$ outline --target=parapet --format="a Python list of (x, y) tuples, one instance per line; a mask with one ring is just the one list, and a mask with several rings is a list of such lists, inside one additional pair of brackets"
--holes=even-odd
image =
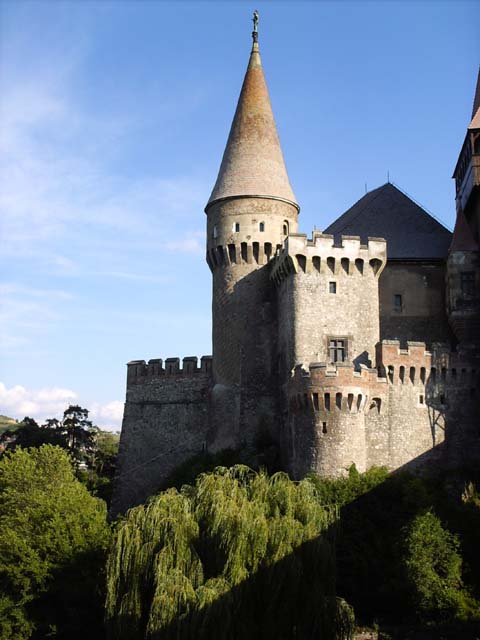
[(130, 361), (127, 365), (127, 385), (142, 383), (154, 378), (162, 377), (166, 376), (171, 377), (183, 377), (199, 375), (211, 375), (212, 369), (212, 356), (202, 356), (200, 360), (200, 367), (198, 367), (198, 358), (194, 356), (183, 358), (183, 367), (180, 366), (180, 358), (177, 357), (167, 358), (163, 367), (163, 359), (150, 359), (147, 364), (145, 360), (138, 360)]
[(350, 413), (361, 413), (367, 406), (370, 397), (375, 402), (375, 406), (380, 407), (382, 402), (381, 397), (387, 390), (386, 379), (378, 377), (377, 370), (361, 365), (359, 371), (355, 370), (354, 365), (338, 363), (334, 365), (325, 363), (311, 363), (307, 365), (297, 365), (292, 373), (287, 392), (290, 411), (296, 413), (305, 411), (326, 412), (338, 410)]
[(294, 385), (298, 383), (314, 386), (357, 386), (368, 385), (379, 381), (377, 369), (373, 369), (361, 364), (357, 371), (352, 363), (340, 363), (313, 362), (306, 364), (297, 364), (292, 372), (291, 381)]
[(439, 343), (433, 343), (431, 350), (427, 350), (425, 342), (407, 342), (407, 349), (401, 349), (399, 340), (384, 340), (376, 345), (377, 367), (380, 375), (386, 377), (390, 384), (424, 384), (428, 381), (434, 384), (461, 385), (473, 385), (478, 377), (480, 363), (473, 358), (469, 358), (461, 352), (452, 352), (447, 344)]
[(341, 236), (341, 243), (336, 245), (334, 236), (314, 231), (310, 240), (306, 234), (291, 234), (287, 237), (283, 248), (278, 251), (272, 270), (272, 278), (278, 283), (290, 274), (299, 273), (306, 273), (336, 275), (372, 274), (377, 278), (385, 267), (387, 256), (386, 240), (381, 238), (369, 238), (366, 245), (361, 244), (360, 236)]

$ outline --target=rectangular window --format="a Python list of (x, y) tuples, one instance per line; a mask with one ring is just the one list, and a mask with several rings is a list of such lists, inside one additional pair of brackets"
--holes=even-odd
[(394, 294), (394, 301), (393, 299), (394, 307), (394, 311), (400, 313), (401, 313), (403, 309), (403, 305), (402, 296), (401, 294)]
[(466, 297), (471, 298), (475, 297), (475, 274), (472, 270), (468, 272), (461, 272), (460, 276), (461, 278), (461, 290), (462, 296)]
[(240, 233), (240, 224), (239, 222), (235, 222), (233, 226), (233, 231), (238, 233), (239, 231)]
[(336, 294), (337, 290), (337, 283), (333, 281), (329, 282), (329, 292), (333, 294)]
[(345, 361), (346, 355), (346, 343), (344, 339), (329, 339), (329, 358), (331, 362), (341, 362)]

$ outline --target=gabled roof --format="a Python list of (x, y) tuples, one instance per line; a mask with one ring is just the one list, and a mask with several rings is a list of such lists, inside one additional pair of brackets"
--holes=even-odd
[(405, 194), (390, 182), (367, 193), (342, 215), (325, 229), (324, 233), (336, 235), (359, 235), (363, 243), (367, 242), (368, 237), (380, 237), (387, 239), (387, 259), (437, 259), (446, 258), (453, 234)]
[(226, 198), (252, 196), (271, 197), (293, 203), (299, 209), (289, 181), (262, 67), (258, 44), (254, 42), (242, 88), (217, 179), (206, 208), (216, 201)]

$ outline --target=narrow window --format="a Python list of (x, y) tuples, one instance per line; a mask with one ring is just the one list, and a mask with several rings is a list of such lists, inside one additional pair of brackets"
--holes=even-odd
[(345, 361), (346, 353), (345, 340), (331, 339), (329, 342), (329, 357), (331, 362), (341, 362)]
[(264, 222), (260, 222), (259, 225), (259, 230), (260, 232), (264, 232), (265, 230), (265, 224)]
[(240, 224), (239, 222), (235, 222), (233, 225), (233, 232), (237, 232), (236, 233), (240, 232)]
[(472, 270), (467, 272), (461, 272), (460, 277), (461, 290), (462, 296), (469, 298), (475, 298), (475, 274)]
[(336, 405), (338, 409), (341, 409), (342, 407), (342, 393), (337, 393), (336, 396)]
[(441, 394), (443, 395), (440, 395), (440, 401), (441, 405), (444, 405), (445, 403), (445, 395)]
[(349, 410), (352, 411), (353, 409), (354, 398), (354, 394), (350, 394), (352, 393), (348, 394), (348, 400), (347, 398), (348, 406)]
[(330, 394), (325, 392), (324, 397), (325, 410), (330, 411)]
[(283, 235), (286, 236), (288, 235), (289, 231), (289, 225), (287, 221), (284, 221), (283, 226)]
[(420, 405), (424, 405), (424, 396), (425, 395), (421, 394), (419, 396), (419, 403)]
[(329, 293), (334, 294), (336, 294), (337, 290), (337, 283), (333, 281), (329, 282)]
[(394, 298), (393, 302), (394, 306), (394, 311), (398, 313), (401, 313), (403, 309), (403, 305), (402, 296), (401, 294), (394, 294)]
[(369, 413), (373, 413), (375, 412), (378, 414), (382, 413), (381, 412), (381, 399), (379, 398), (372, 398), (369, 409)]
[(318, 393), (313, 393), (313, 402), (315, 411), (319, 411), (319, 398)]
[(322, 433), (325, 434), (327, 433), (327, 424), (326, 422), (322, 422)]
[(213, 229), (212, 236), (214, 239), (217, 238), (218, 233), (217, 228), (216, 224), (215, 226), (214, 224)]

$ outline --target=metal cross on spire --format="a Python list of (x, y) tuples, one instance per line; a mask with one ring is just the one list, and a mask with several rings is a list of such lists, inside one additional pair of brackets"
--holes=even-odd
[(252, 22), (253, 20), (253, 30), (252, 35), (253, 41), (254, 43), (258, 42), (258, 31), (259, 13), (257, 9), (255, 9), (253, 15)]

